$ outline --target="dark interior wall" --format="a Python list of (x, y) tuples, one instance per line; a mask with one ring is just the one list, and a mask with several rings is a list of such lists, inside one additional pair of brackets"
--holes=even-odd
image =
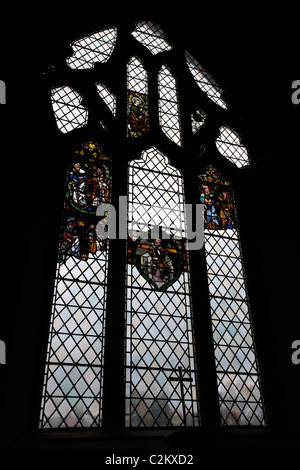
[[(268, 348), (268, 363), (264, 365), (272, 372), (272, 383), (270, 391), (274, 405), (275, 423), (299, 428), (299, 408), (297, 404), (299, 397), (300, 376), (299, 365), (292, 363), (292, 341), (299, 339), (299, 316), (298, 297), (299, 275), (299, 237), (297, 230), (293, 228), (297, 219), (294, 204), (290, 202), (296, 200), (299, 186), (298, 178), (299, 170), (298, 155), (300, 151), (287, 144), (273, 149), (268, 159), (258, 166), (259, 170), (255, 179), (256, 192), (255, 202), (252, 207), (256, 227), (254, 231), (254, 242), (257, 250), (258, 270), (261, 274), (261, 280), (264, 299), (264, 310), (259, 313), (267, 318), (266, 330), (262, 339), (262, 345), (264, 349)], [(278, 166), (272, 165), (272, 161), (278, 162)]]
[(64, 174), (67, 158), (65, 150), (67, 143), (57, 130), (51, 110), (46, 78), (43, 73), (54, 58), (65, 59), (70, 41), (84, 34), (121, 20), (152, 19), (165, 29), (174, 41), (182, 38), (191, 52), (218, 78), (228, 93), (230, 102), (244, 124), (244, 138), (253, 158), (252, 168), (245, 171), (244, 182), (234, 179), (239, 208), (246, 207), (239, 215), (250, 294), (253, 299), (253, 321), (258, 330), (256, 335), (267, 399), (270, 404), (270, 423), (273, 427), (297, 429), (300, 421), (299, 401), (300, 383), (300, 367), (291, 363), (291, 343), (300, 337), (300, 326), (298, 300), (299, 270), (298, 225), (299, 126), (300, 108), (291, 102), (291, 83), (298, 78), (295, 60), (295, 31), (291, 27), (283, 39), (280, 33), (289, 18), (289, 12), (272, 11), (265, 14), (245, 6), (244, 11), (216, 10), (206, 7), (196, 16), (191, 8), (173, 12), (172, 19), (166, 11), (153, 8), (133, 13), (125, 10), (103, 12), (99, 6), (91, 16), (87, 10), (58, 12), (53, 8), (21, 7), (17, 15), (7, 11), (7, 27), (1, 32), (4, 68), (1, 77), (7, 84), (7, 105), (1, 106), (2, 210), (2, 258), (3, 274), (0, 337), (7, 344), (7, 365), (0, 365), (2, 422), (4, 436), (20, 435), (32, 426), (40, 391), (36, 384), (45, 359), (42, 353), (47, 331), (47, 320), (52, 292), (49, 286), (55, 270), (56, 245), (53, 241), (59, 232), (61, 200), (64, 189)]

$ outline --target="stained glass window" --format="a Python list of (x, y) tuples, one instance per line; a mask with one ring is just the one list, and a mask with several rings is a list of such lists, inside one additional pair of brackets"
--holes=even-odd
[(97, 216), (97, 207), (105, 204), (110, 200), (111, 186), (111, 162), (96, 142), (90, 140), (75, 152), (68, 172), (65, 201), (53, 298), (53, 306), (50, 327), (46, 365), (45, 369), (40, 427), (45, 428), (79, 427), (84, 426), (94, 427), (101, 424), (105, 317), (105, 311), (107, 284), (108, 240), (99, 238), (96, 225), (104, 218)]
[(80, 93), (69, 86), (60, 86), (62, 87), (52, 88), (51, 93), (51, 98), (52, 106), (56, 120), (57, 126), (62, 133), (67, 133), (83, 126), (87, 123), (88, 117), (88, 111), (85, 107), (81, 105), (82, 97)]
[(188, 51), (185, 51), (185, 55), (188, 66), (190, 71), (201, 90), (205, 92), (210, 99), (226, 110), (228, 106), (226, 101), (221, 97), (224, 91), (216, 81), (202, 66), (197, 59), (192, 56)]
[(115, 46), (117, 36), (117, 32), (116, 28), (109, 28), (88, 35), (76, 40), (71, 43), (73, 54), (65, 60), (71, 69), (94, 69), (94, 64), (98, 62), (103, 63), (107, 62), (111, 55)]
[(172, 49), (171, 45), (166, 41), (164, 32), (156, 25), (150, 21), (144, 21), (146, 22), (141, 21), (136, 24), (135, 29), (131, 34), (149, 50), (155, 55), (161, 52), (166, 51)]
[(164, 133), (170, 140), (179, 145), (182, 145), (181, 125), (180, 124), (179, 106), (177, 90), (177, 84), (176, 80), (168, 66), (164, 65), (160, 69), (158, 77), (159, 97), (159, 117), (160, 125)]
[(249, 159), (248, 152), (245, 146), (242, 145), (240, 141), (241, 139), (238, 133), (231, 128), (226, 126), (222, 126), (219, 130), (220, 134), (216, 140), (216, 145), (219, 152), (238, 167), (240, 168), (249, 164)]
[[(109, 69), (101, 78), (95, 64), (100, 62), (118, 70), (119, 51), (112, 54), (117, 44), (117, 28), (107, 28), (80, 38), (70, 44), (74, 52), (66, 59), (71, 77), (81, 76), (80, 92), (68, 85), (51, 88), (51, 101), (58, 129), (64, 134), (86, 127), (106, 129), (107, 134), (102, 138), (110, 145), (119, 128), (114, 119), (106, 126), (109, 113), (116, 118), (118, 83), (122, 91), (126, 78), (127, 90), (117, 106), (127, 103), (119, 115), (132, 147), (134, 140), (142, 148), (140, 158), (130, 161), (128, 167), (128, 229), (126, 279), (124, 293), (126, 325), (125, 345), (126, 427), (200, 426), (198, 385), (189, 261), (192, 257), (187, 248), (183, 175), (153, 143), (160, 142), (171, 157), (173, 148), (184, 160), (191, 154), (185, 152), (182, 130), (190, 128), (195, 144), (207, 127), (205, 137), (216, 134), (221, 119), (214, 120), (202, 106), (202, 99), (224, 117), (227, 107), (222, 88), (189, 52), (169, 45), (162, 29), (150, 21), (139, 21), (131, 33), (125, 74), (110, 76)], [(95, 427), (102, 425), (103, 375), (107, 292), (109, 240), (99, 234), (108, 229), (104, 211), (111, 199), (111, 161), (96, 141), (90, 140), (76, 150), (69, 165), (56, 272), (40, 421), (40, 428)], [(215, 168), (211, 167), (199, 179), (199, 202), (205, 206), (205, 251), (214, 352), (221, 419), (223, 425), (262, 424), (266, 423), (236, 212), (232, 187)], [(230, 127), (223, 125), (214, 143), (219, 153), (240, 169), (250, 162), (247, 148), (241, 143), (241, 136)], [(195, 102), (181, 106), (177, 83), (182, 91), (193, 76), (195, 83)], [(206, 302), (193, 292), (200, 309), (195, 312), (202, 324), (202, 308)], [(187, 76), (178, 77), (174, 62), (185, 64)], [(203, 153), (207, 142), (198, 145)], [(86, 92), (83, 78), (87, 75)]]
[(127, 114), (128, 136), (130, 138), (140, 137), (146, 133), (149, 127), (148, 106), (148, 89), (147, 72), (144, 67), (142, 61), (137, 57), (132, 57), (127, 65)]
[(184, 200), (183, 180), (180, 172), (170, 165), (167, 158), (154, 147), (143, 152), (141, 160), (131, 161), (129, 165), (129, 209), (128, 216), (129, 232), (126, 295), (126, 425), (138, 427), (179, 426), (185, 423), (190, 426), (199, 425), (199, 413), (197, 396), (191, 297), (187, 253), (185, 249)]
[(221, 418), (224, 425), (260, 425), (265, 424), (264, 408), (261, 390), (259, 370), (252, 327), (250, 307), (243, 264), (243, 260), (233, 191), (230, 183), (224, 179), (218, 171), (211, 166), (204, 175), (199, 177), (200, 202), (204, 204), (205, 214), (205, 247), (214, 348)]

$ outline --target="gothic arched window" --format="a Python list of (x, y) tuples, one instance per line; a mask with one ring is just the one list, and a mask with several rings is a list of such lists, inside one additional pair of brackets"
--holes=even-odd
[(103, 364), (104, 356), (107, 283), (107, 266), (109, 257), (108, 240), (99, 238), (97, 234), (97, 224), (103, 220), (97, 216), (99, 209), (111, 200), (111, 161), (92, 140), (82, 145), (80, 151), (74, 153), (68, 172), (66, 191), (53, 300), (53, 304), (46, 364), (43, 400), (42, 427), (101, 426), (101, 418), (103, 377)]
[[(200, 426), (202, 422), (201, 409), (214, 407), (221, 425), (264, 425), (266, 421), (237, 216), (230, 174), (250, 165), (249, 152), (227, 113), (230, 105), (221, 86), (188, 50), (176, 47), (159, 26), (150, 21), (139, 21), (126, 32), (112, 26), (71, 41), (72, 54), (65, 57), (66, 82), (62, 81), (63, 74), (52, 74), (49, 92), (57, 131), (67, 138), (70, 154), (46, 360), (40, 420), (40, 428), (97, 427), (107, 424), (113, 406), (108, 400), (118, 400), (119, 422), (128, 427)], [(191, 204), (198, 215), (196, 221), (201, 221), (205, 246), (196, 248), (204, 255), (199, 258), (189, 243), (187, 204)], [(206, 377), (200, 373), (202, 363), (212, 363), (213, 387), (218, 400), (205, 403)], [(127, 229), (120, 230), (122, 214), (114, 212), (125, 208)], [(206, 350), (201, 342), (205, 336), (213, 347)], [(183, 100), (191, 92), (193, 100)], [(125, 207), (120, 196), (127, 197)], [(209, 318), (210, 326), (202, 319)]]
[(260, 387), (258, 367), (251, 321), (250, 306), (244, 270), (243, 261), (233, 189), (230, 183), (214, 168), (210, 166), (204, 175), (199, 176), (200, 201), (204, 203), (205, 217), (205, 249), (213, 338), (221, 417), (224, 424), (261, 424), (265, 420)]
[[(143, 152), (142, 159), (131, 161), (129, 165), (128, 229), (129, 233), (127, 278), (126, 285), (127, 332), (126, 351), (126, 424), (133, 426), (178, 426), (184, 423), (191, 426), (199, 425), (199, 406), (197, 398), (195, 360), (188, 261), (185, 247), (184, 184), (180, 172), (170, 165), (167, 158), (154, 147)], [(175, 374), (183, 369), (188, 377), (188, 382), (184, 382), (184, 397), (179, 390)]]

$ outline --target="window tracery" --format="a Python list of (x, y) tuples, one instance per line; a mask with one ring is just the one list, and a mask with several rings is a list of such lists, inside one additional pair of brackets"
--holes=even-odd
[(108, 28), (85, 36), (72, 42), (71, 46), (73, 50), (73, 54), (66, 59), (68, 66), (72, 69), (93, 69), (95, 63), (99, 62), (102, 63), (106, 63), (110, 57), (114, 49), (117, 37), (117, 28)]
[(192, 133), (195, 134), (205, 123), (207, 117), (207, 113), (201, 109), (196, 109), (196, 111), (191, 115), (191, 119)]
[(188, 67), (196, 82), (200, 89), (205, 92), (210, 99), (222, 108), (227, 109), (228, 106), (226, 101), (221, 97), (224, 90), (220, 86), (216, 81), (204, 68), (198, 61), (195, 57), (194, 57), (187, 51), (185, 51), (185, 56)]
[(51, 98), (52, 106), (57, 125), (59, 129), (62, 133), (67, 133), (77, 128), (85, 126), (88, 120), (88, 112), (87, 108), (81, 105), (82, 95), (71, 87), (69, 86), (64, 86), (60, 87), (54, 88), (51, 91)]
[(223, 126), (219, 129), (220, 133), (216, 140), (216, 146), (220, 153), (233, 163), (239, 168), (246, 166), (250, 163), (247, 148), (241, 144), (241, 139), (238, 133), (231, 128), (226, 126)]
[[(182, 174), (169, 163), (173, 161), (153, 146), (142, 151), (140, 160), (130, 161), (128, 167), (128, 227), (129, 233), (126, 274), (126, 392), (126, 426), (198, 426), (200, 422), (197, 370), (188, 254), (185, 243), (184, 186)], [(99, 204), (111, 201), (111, 161), (92, 140), (78, 152), (79, 159), (69, 171), (62, 237), (60, 246), (44, 382), (41, 427), (101, 426), (102, 412), (104, 337), (108, 259), (108, 240), (100, 240), (95, 231), (96, 210)], [(205, 205), (205, 251), (216, 370), (221, 420), (223, 425), (266, 424), (246, 283), (232, 186), (211, 166), (199, 179), (200, 202)], [(168, 63), (167, 53), (174, 47), (167, 42), (163, 31), (152, 22), (138, 22), (131, 35), (155, 56), (163, 52), (157, 77), (158, 95), (158, 122), (165, 137), (184, 151), (181, 119), (189, 120), (192, 138), (209, 122), (204, 103), (194, 108), (194, 112), (186, 116), (181, 114), (177, 83), (180, 78)], [(132, 141), (147, 134), (151, 128), (148, 105), (153, 96), (149, 88), (148, 73), (142, 58), (132, 55), (127, 63), (127, 107), (126, 114), (127, 138)], [(109, 28), (72, 41), (73, 54), (65, 60), (71, 69), (93, 69), (96, 62), (107, 63), (116, 45), (117, 28)], [(64, 134), (88, 125), (89, 110), (82, 104), (82, 95), (68, 85), (51, 89), (51, 101), (58, 129)], [(249, 165), (250, 159), (247, 148), (241, 144), (241, 136), (229, 126), (221, 126), (215, 144), (220, 154), (239, 168)], [(188, 51), (184, 57), (196, 84), (216, 106), (227, 110), (228, 104), (222, 97), (224, 90)], [(98, 94), (116, 118), (116, 95), (97, 78), (95, 84)], [(174, 374), (186, 382), (170, 380)], [(103, 120), (98, 124), (109, 133)]]
[(157, 25), (150, 21), (142, 21), (137, 23), (136, 22), (135, 30), (130, 34), (134, 37), (146, 47), (151, 53), (155, 55), (161, 52), (167, 51), (173, 48), (166, 40), (164, 33), (162, 29), (157, 26)]
[(116, 116), (116, 95), (110, 91), (109, 87), (108, 86), (101, 83), (96, 83), (96, 85), (97, 91), (99, 95), (103, 100), (110, 110), (114, 117)]

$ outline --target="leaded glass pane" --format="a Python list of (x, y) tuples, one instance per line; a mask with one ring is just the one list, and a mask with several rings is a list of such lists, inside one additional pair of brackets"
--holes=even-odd
[(163, 65), (160, 70), (158, 77), (159, 99), (159, 117), (160, 125), (164, 133), (170, 140), (179, 145), (182, 145), (182, 138), (180, 120), (177, 87), (177, 83), (169, 68), (165, 65)]
[(196, 110), (191, 116), (192, 133), (195, 134), (205, 123), (207, 117), (207, 113), (201, 109), (196, 109)]
[(199, 414), (196, 385), (196, 371), (192, 322), (192, 312), (188, 262), (185, 246), (184, 191), (182, 178), (180, 172), (171, 166), (165, 156), (153, 147), (142, 153), (142, 159), (129, 162), (129, 209), (128, 213), (129, 229), (126, 301), (126, 425), (139, 427), (180, 426), (185, 422), (191, 426), (199, 425)]
[(165, 39), (165, 35), (163, 31), (157, 25), (150, 21), (145, 22), (141, 21), (141, 22), (136, 23), (135, 30), (131, 34), (142, 44), (155, 55), (161, 52), (170, 50), (172, 48)]
[(71, 46), (73, 50), (73, 54), (65, 60), (71, 69), (94, 69), (94, 64), (98, 62), (103, 63), (107, 62), (113, 51), (117, 37), (117, 28), (108, 28), (103, 30), (90, 34), (72, 42)]
[(222, 424), (227, 425), (265, 425), (265, 418), (255, 346), (251, 320), (250, 306), (247, 292), (234, 198), (232, 187), (213, 167), (209, 167), (205, 175), (199, 177), (200, 202), (204, 204), (205, 214), (205, 248), (214, 349), (217, 377), (220, 409)]
[(57, 125), (59, 129), (62, 133), (67, 133), (75, 129), (82, 127), (87, 124), (88, 116), (88, 110), (80, 104), (82, 100), (82, 95), (71, 87), (69, 86), (61, 86), (63, 87), (52, 88), (51, 93), (51, 101)]
[(45, 372), (40, 423), (40, 428), (92, 427), (101, 425), (104, 337), (107, 283), (108, 251), (108, 240), (100, 240), (96, 230), (100, 217), (96, 216), (97, 207), (110, 201), (111, 185), (111, 162), (94, 141), (88, 141), (74, 155), (68, 174), (63, 219), (57, 266)]
[(220, 133), (216, 141), (216, 145), (219, 152), (238, 167), (240, 168), (249, 165), (249, 159), (248, 152), (245, 146), (241, 145), (241, 139), (238, 133), (232, 129), (226, 126), (223, 126), (219, 129)]
[(196, 82), (200, 89), (205, 92), (210, 99), (226, 110), (228, 106), (226, 101), (221, 97), (224, 90), (222, 89), (216, 81), (202, 66), (197, 59), (192, 56), (188, 51), (185, 51), (185, 55), (188, 67)]
[(105, 85), (100, 83), (96, 83), (96, 85), (97, 91), (99, 95), (103, 100), (106, 104), (114, 116), (116, 115), (116, 95), (110, 91), (109, 87)]
[(135, 138), (143, 136), (147, 131), (149, 126), (148, 103), (148, 83), (147, 72), (144, 67), (142, 61), (136, 57), (131, 57), (131, 58), (127, 65), (127, 116), (128, 138)]

